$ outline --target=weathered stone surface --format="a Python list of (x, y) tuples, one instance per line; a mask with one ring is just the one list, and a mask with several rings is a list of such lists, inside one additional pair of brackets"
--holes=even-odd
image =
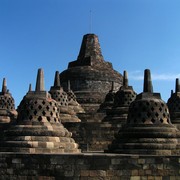
[(179, 80), (177, 77), (176, 82), (175, 89), (175, 93), (173, 93), (173, 90), (171, 96), (168, 100), (167, 104), (169, 109), (170, 114), (172, 123), (175, 125), (179, 128), (180, 126), (180, 87)]
[(70, 105), (69, 107), (69, 102), (68, 95), (63, 89), (63, 87), (61, 87), (60, 82), (59, 72), (57, 71), (56, 70), (54, 81), (54, 86), (51, 87), (49, 93), (51, 94), (52, 98), (56, 100), (58, 104), (58, 106), (60, 110), (61, 116), (60, 114), (60, 119), (62, 123), (69, 122), (80, 122), (81, 120), (76, 116), (76, 112), (74, 110)]
[(2, 87), (2, 91), (0, 93), (0, 129), (3, 129), (8, 126), (9, 123), (13, 121), (17, 118), (17, 111), (15, 109), (15, 104), (14, 99), (11, 94), (7, 88), (6, 80), (4, 77)]
[(76, 144), (73, 138), (71, 138), (72, 134), (62, 125), (59, 119), (59, 114), (60, 116), (58, 104), (55, 100), (51, 98), (51, 96), (48, 92), (44, 90), (44, 81), (43, 70), (39, 68), (37, 77), (36, 90), (34, 91), (30, 91), (26, 94), (18, 107), (18, 113), (17, 124), (11, 125), (11, 127), (5, 131), (3, 139), (0, 144), (0, 152), (13, 152), (36, 153), (79, 153), (78, 144)]
[(140, 94), (135, 98), (137, 99), (130, 104), (127, 122), (119, 131), (109, 148), (108, 152), (121, 153), (144, 154), (168, 155), (175, 154), (180, 154), (179, 142), (178, 141), (180, 136), (180, 132), (171, 124), (169, 112), (168, 108), (165, 102), (160, 98), (160, 93), (152, 93), (152, 86), (150, 74), (150, 70), (145, 70), (145, 80), (144, 92)]
[[(116, 134), (119, 130), (122, 125), (126, 122), (129, 106), (131, 102), (135, 99), (136, 95), (136, 93), (134, 92), (132, 87), (128, 85), (127, 73), (125, 72), (124, 71), (123, 86), (120, 87), (119, 91), (115, 92), (113, 86), (113, 82), (112, 85), (111, 89), (109, 92), (106, 96), (105, 101), (101, 104), (99, 109), (98, 112), (101, 112), (101, 115), (97, 121), (91, 121), (87, 122), (87, 125), (82, 119), (82, 125), (84, 128), (86, 132), (87, 139), (84, 138), (86, 143), (87, 143), (87, 150), (92, 151), (102, 151), (107, 148), (114, 138), (114, 134)], [(100, 113), (96, 113), (96, 115), (98, 114), (100, 115)], [(83, 119), (82, 116), (80, 117)]]
[(106, 180), (123, 179), (131, 180), (132, 179), (160, 180), (167, 179), (171, 180), (180, 178), (180, 173), (179, 171), (180, 167), (179, 156), (163, 156), (127, 155), (116, 155), (100, 153), (89, 153), (87, 154), (83, 153), (78, 155), (72, 154), (60, 154), (62, 155), (53, 154), (0, 154), (0, 164), (2, 164), (0, 167), (0, 180), (11, 179), (16, 179), (20, 180), (29, 179), (41, 179), (56, 180), (63, 179), (80, 180), (85, 179), (89, 180), (102, 179)]
[(128, 78), (127, 73), (128, 72), (124, 71), (123, 82), (123, 86), (120, 87), (119, 90), (115, 93), (113, 106), (109, 109), (107, 109), (106, 114), (107, 115), (103, 120), (103, 121), (108, 122), (119, 124), (123, 124), (126, 122), (129, 108), (130, 104), (134, 101), (136, 97), (136, 93), (133, 89), (133, 87), (128, 85)]
[(70, 81), (68, 81), (68, 91), (67, 89), (68, 103), (69, 107), (73, 109), (73, 112), (74, 110), (76, 114), (79, 113), (85, 113), (84, 109), (83, 109), (79, 103), (78, 103), (76, 99), (77, 99), (76, 96), (72, 90), (71, 91)]
[[(122, 82), (122, 75), (117, 72), (118, 71), (113, 70), (111, 63), (105, 61), (102, 55), (100, 46), (98, 38), (95, 34), (88, 34), (83, 37), (81, 48), (77, 60), (69, 63), (68, 69), (64, 71), (60, 74), (61, 78), (61, 85), (67, 89), (67, 83), (69, 79), (71, 82), (71, 88), (77, 97), (77, 100), (82, 106), (86, 112), (92, 112), (97, 111), (99, 106), (104, 100), (105, 96), (109, 90), (111, 86), (111, 82), (114, 82), (115, 89), (119, 88)], [(86, 104), (92, 105), (90, 106)]]

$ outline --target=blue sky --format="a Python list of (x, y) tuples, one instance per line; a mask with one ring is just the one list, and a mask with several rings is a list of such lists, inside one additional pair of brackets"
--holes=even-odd
[(29, 83), (31, 83), (34, 90), (36, 78), (38, 68), (43, 68), (45, 76), (45, 87), (47, 91), (54, 82), (54, 75), (56, 70), (62, 71), (66, 69), (69, 62), (77, 59), (83, 35), (90, 33), (98, 35), (103, 55), (106, 61), (110, 61), (113, 65), (114, 69), (122, 73), (127, 69), (129, 77), (129, 84), (133, 86), (135, 91), (139, 94), (143, 89), (143, 81), (144, 69), (151, 69), (154, 92), (160, 92), (163, 100), (167, 101), (170, 95), (170, 91), (175, 88), (175, 79), (180, 77), (180, 0), (0, 0), (0, 83), (5, 76), (6, 78), (8, 87), (14, 98), (17, 106), (28, 90)]

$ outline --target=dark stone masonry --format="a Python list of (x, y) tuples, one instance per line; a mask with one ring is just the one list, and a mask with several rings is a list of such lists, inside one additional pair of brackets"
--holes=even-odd
[(44, 73), (43, 69), (38, 69), (35, 90), (32, 90), (31, 86), (16, 110), (14, 100), (7, 87), (5, 78), (3, 79), (2, 90), (0, 96), (0, 180), (92, 180), (180, 180), (180, 175), (180, 89), (179, 79), (176, 79), (175, 93), (172, 92), (167, 104), (161, 98), (160, 93), (154, 93), (152, 83), (150, 70), (146, 69), (144, 73), (144, 88), (142, 93), (137, 94), (128, 83), (128, 74), (126, 70), (122, 75), (112, 68), (112, 64), (104, 60), (101, 50), (98, 38), (95, 34), (86, 34), (83, 38), (79, 54), (77, 60), (70, 62), (67, 69), (60, 73), (56, 70), (53, 84), (48, 92), (44, 88)]

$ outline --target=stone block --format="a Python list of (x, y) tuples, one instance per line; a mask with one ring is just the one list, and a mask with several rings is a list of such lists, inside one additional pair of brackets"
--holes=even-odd
[(138, 164), (145, 164), (145, 159), (140, 158), (139, 160), (138, 158)]
[(111, 164), (115, 165), (113, 164), (119, 164), (121, 160), (116, 158), (112, 159), (111, 160)]
[(80, 176), (87, 177), (90, 175), (90, 174), (89, 170), (81, 170), (80, 172)]
[(132, 176), (131, 175), (130, 180), (141, 180), (141, 177), (139, 176)]
[(12, 163), (21, 163), (21, 159), (20, 159), (14, 158), (16, 159), (12, 159)]
[(132, 170), (131, 175), (134, 176), (138, 176), (139, 175), (139, 171), (137, 170)]
[(97, 177), (105, 177), (106, 175), (106, 171), (100, 170), (91, 170), (90, 172), (90, 176)]

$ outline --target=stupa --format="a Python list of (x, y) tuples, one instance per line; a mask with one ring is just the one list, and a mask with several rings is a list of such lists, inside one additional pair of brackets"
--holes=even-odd
[(61, 123), (59, 119), (60, 117), (58, 104), (55, 100), (51, 98), (51, 96), (48, 92), (44, 90), (44, 73), (42, 69), (39, 68), (37, 78), (36, 87), (35, 91), (30, 91), (26, 94), (18, 107), (18, 113), (17, 124), (13, 125), (8, 129), (4, 133), (4, 137), (0, 144), (0, 151), (7, 152), (13, 152), (36, 153), (79, 153), (78, 144), (75, 143), (74, 139), (71, 139), (72, 133), (67, 130)]
[(168, 100), (167, 104), (169, 109), (171, 120), (171, 122), (175, 125), (180, 129), (180, 85), (178, 77), (176, 80), (175, 91), (175, 92), (174, 94), (172, 90), (171, 93), (172, 91), (171, 96)]
[(68, 94), (63, 90), (63, 88), (60, 84), (60, 82), (59, 71), (56, 71), (55, 74), (54, 82), (54, 86), (51, 86), (51, 87), (49, 92), (54, 100), (56, 100), (59, 106), (61, 115), (60, 114), (60, 118), (62, 123), (71, 122), (78, 122), (82, 121), (76, 116), (76, 113), (73, 108), (70, 107), (69, 104)]
[(106, 111), (112, 108), (114, 104), (114, 100), (116, 92), (114, 89), (114, 82), (112, 82), (112, 84), (111, 88), (105, 97), (105, 99), (103, 103), (102, 103), (97, 111), (99, 112), (103, 112), (106, 113)]
[(130, 104), (134, 101), (136, 97), (136, 93), (133, 89), (133, 87), (128, 85), (128, 78), (127, 71), (124, 71), (123, 76), (123, 84), (115, 94), (114, 98), (114, 102), (112, 108), (108, 109), (106, 112), (107, 116), (102, 120), (114, 123), (112, 122), (119, 124), (119, 123), (124, 124), (126, 121)]
[(69, 79), (71, 83), (71, 88), (75, 94), (77, 98), (77, 100), (81, 105), (86, 112), (96, 112), (100, 105), (104, 100), (105, 96), (108, 92), (111, 87), (112, 80), (114, 83), (114, 88), (118, 90), (119, 87), (122, 83), (122, 75), (113, 69), (112, 64), (109, 62), (104, 61), (99, 42), (97, 35), (93, 34), (86, 34), (83, 38), (79, 54), (76, 61), (69, 62), (68, 69), (64, 71), (60, 74), (61, 78), (61, 83), (64, 88), (67, 89), (67, 83)]
[(169, 112), (168, 108), (165, 102), (161, 98), (160, 93), (153, 93), (153, 89), (151, 79), (150, 70), (146, 69), (144, 77), (144, 91), (137, 95), (136, 99), (130, 104), (127, 122), (119, 131), (112, 143), (106, 152), (116, 153), (135, 154), (140, 154), (163, 155), (167, 155), (180, 154), (180, 147), (178, 143), (178, 140), (180, 136), (180, 132), (171, 124)]
[(17, 117), (17, 111), (15, 109), (15, 104), (14, 99), (11, 94), (7, 88), (6, 80), (7, 79), (3, 78), (2, 91), (0, 93), (0, 125), (1, 123), (0, 127), (1, 127), (6, 124), (10, 123), (10, 122), (15, 120)]
[(76, 95), (74, 93), (71, 88), (70, 82), (68, 79), (68, 88), (67, 92), (68, 100), (68, 106), (72, 108), (75, 112), (76, 113), (85, 113), (84, 109), (83, 109), (79, 103), (77, 101)]

